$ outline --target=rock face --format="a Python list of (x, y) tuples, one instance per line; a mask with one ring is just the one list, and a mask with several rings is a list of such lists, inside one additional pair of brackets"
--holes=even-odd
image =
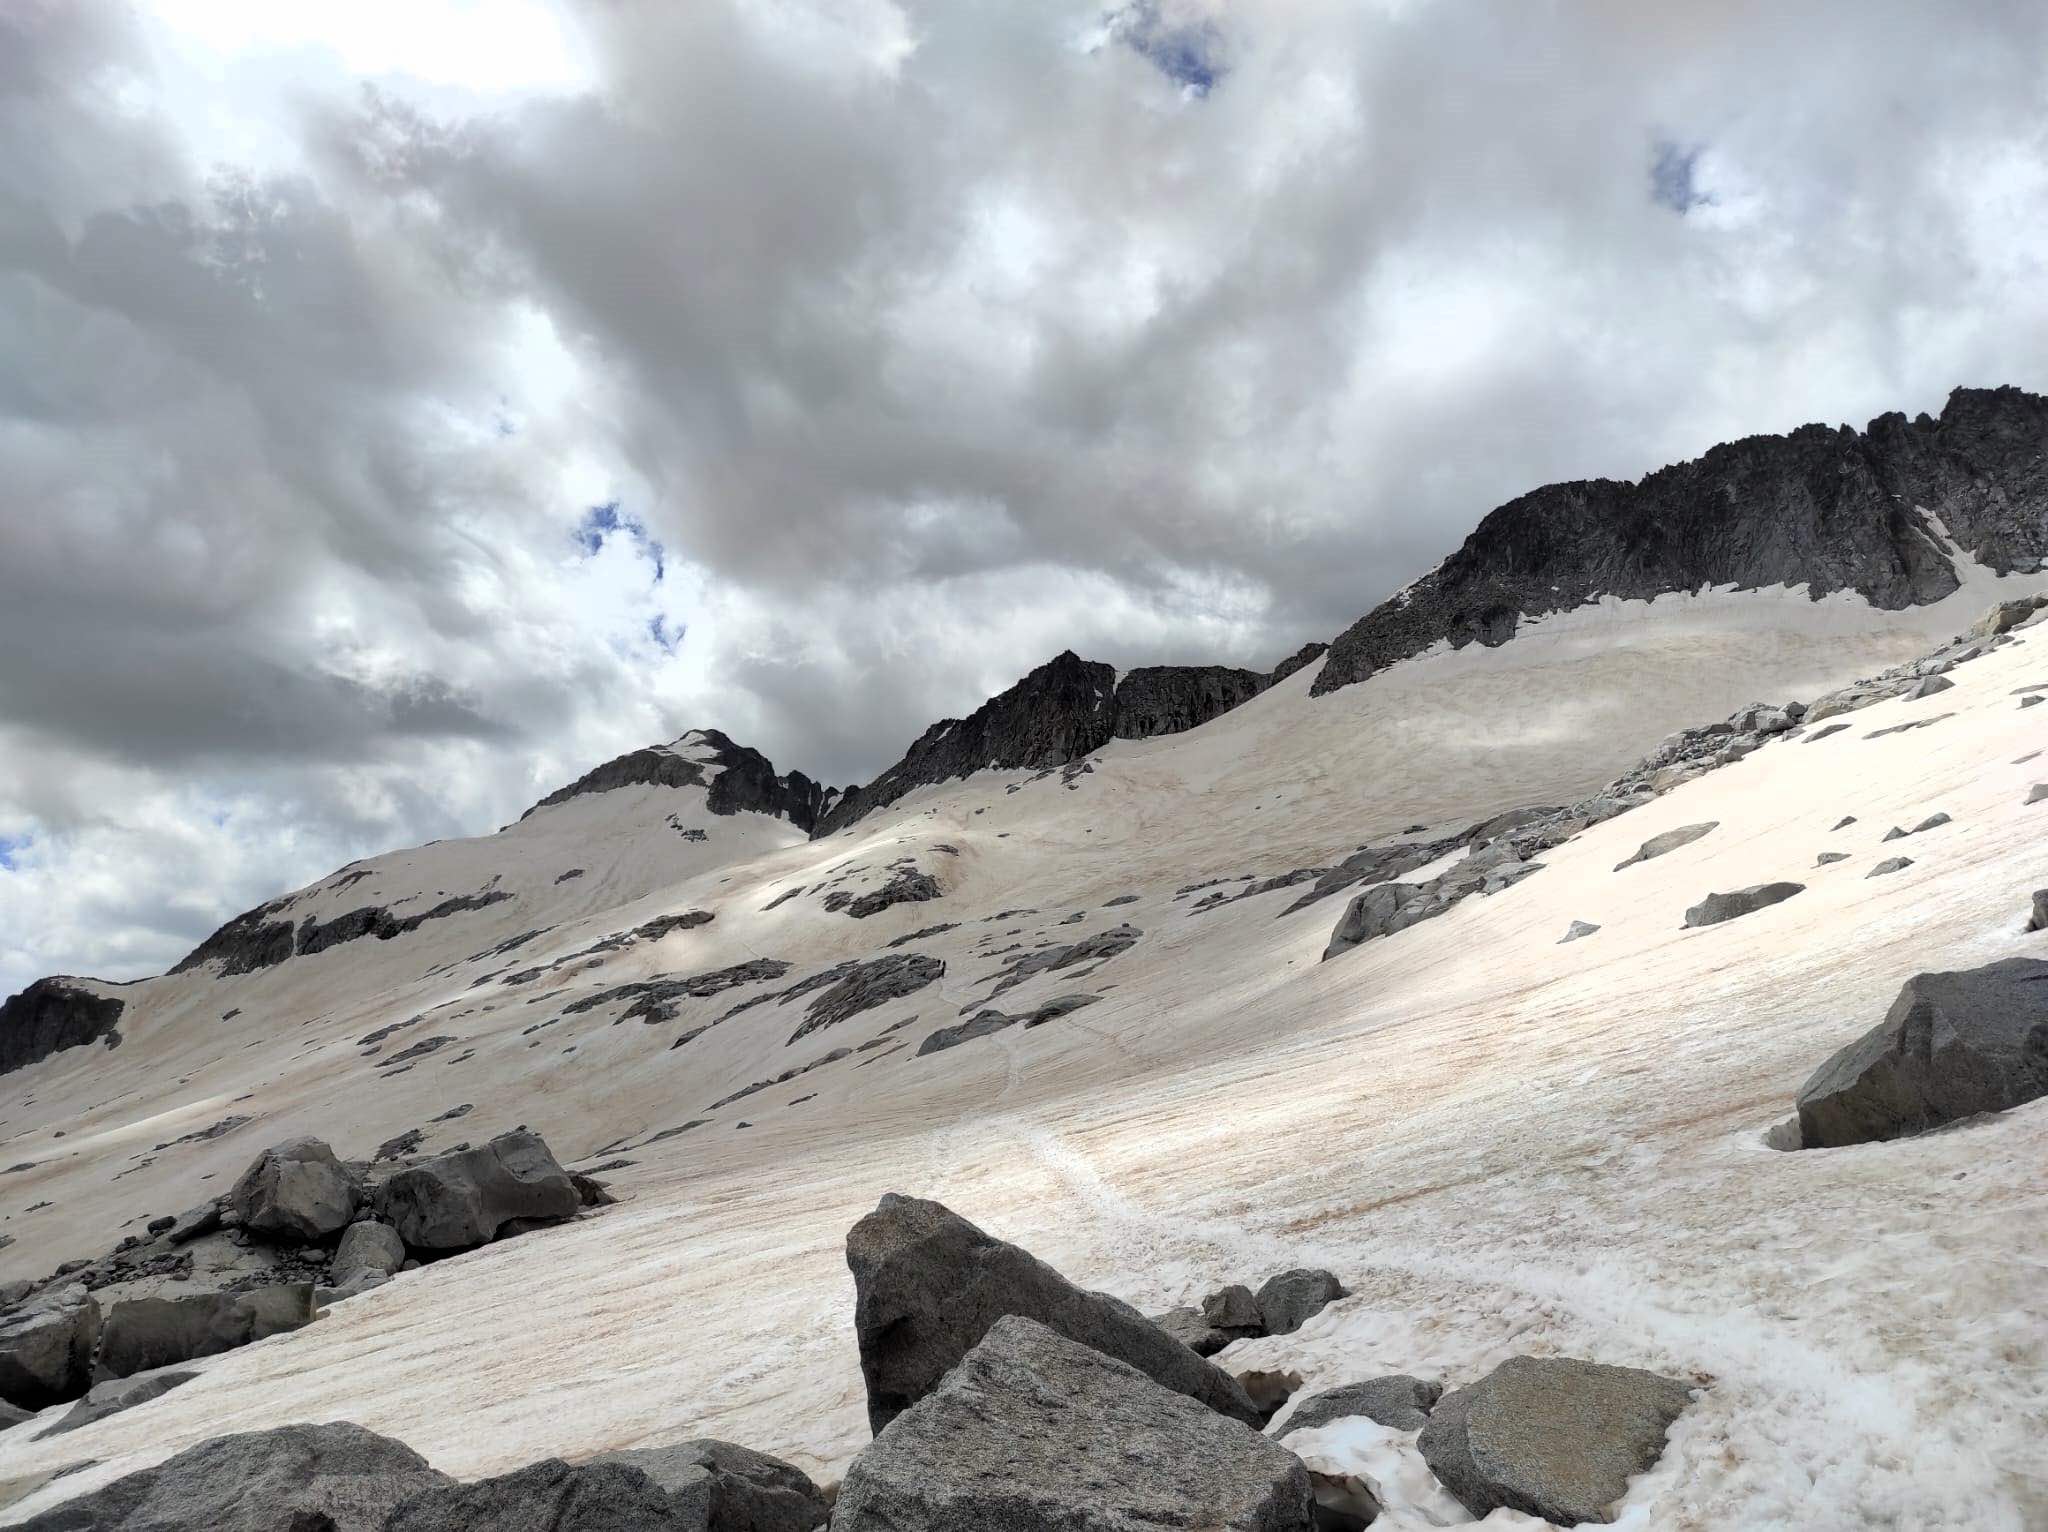
[(891, 1422), (849, 1469), (833, 1514), (833, 1532), (1055, 1532), (1152, 1532), (1171, 1527), (1234, 1532), (1310, 1532), (1315, 1495), (1301, 1461), (1244, 1425), (1207, 1410), (1119, 1362), (1023, 1317), (1002, 1318), (930, 1394)]
[(1442, 1397), (1417, 1442), (1435, 1476), (1477, 1518), (1503, 1506), (1566, 1526), (1611, 1520), (1607, 1509), (1627, 1491), (1627, 1478), (1650, 1468), (1661, 1454), (1668, 1429), (1690, 1402), (1688, 1385), (1653, 1373), (1572, 1359), (1511, 1358), (1477, 1383)]
[(945, 975), (946, 963), (923, 953), (898, 952), (855, 965), (807, 1006), (804, 1020), (787, 1040), (790, 1044), (858, 1014), (920, 990)]
[(1081, 1289), (1018, 1247), (994, 1238), (938, 1203), (890, 1194), (847, 1235), (847, 1259), (856, 1283), (855, 1325), (872, 1427), (878, 1432), (925, 1395), (1007, 1314), (1030, 1318), (1068, 1338), (1135, 1367), (1159, 1384), (1246, 1424), (1257, 1424), (1260, 1415), (1232, 1377), (1200, 1358), (1119, 1299)]
[(1331, 1272), (1319, 1269), (1295, 1269), (1270, 1277), (1259, 1289), (1256, 1298), (1257, 1310), (1269, 1335), (1286, 1335), (1298, 1331), (1306, 1321), (1331, 1303), (1347, 1295), (1341, 1283)]
[(149, 1296), (119, 1300), (108, 1308), (98, 1350), (94, 1377), (102, 1381), (175, 1365), (236, 1348), (310, 1323), (314, 1317), (314, 1291), (311, 1283), (287, 1283), (236, 1292), (207, 1292), (168, 1297)]
[(344, 1286), (365, 1275), (388, 1276), (398, 1271), (406, 1258), (404, 1241), (392, 1226), (370, 1219), (350, 1224), (341, 1237), (330, 1270), (330, 1282), (334, 1287)]
[(29, 1306), (0, 1318), (0, 1401), (32, 1410), (85, 1395), (92, 1381), (92, 1361), (100, 1338), (101, 1314), (97, 1302), (81, 1284), (41, 1295)]
[(197, 1377), (193, 1371), (159, 1370), (132, 1377), (124, 1377), (96, 1383), (78, 1403), (37, 1439), (44, 1439), (69, 1432), (150, 1401)]
[(0, 1074), (5, 1074), (37, 1062), (57, 1052), (104, 1040), (118, 1041), (117, 1025), (126, 1003), (117, 997), (98, 995), (83, 987), (84, 981), (62, 977), (40, 979), (0, 1004)]
[(1119, 680), (1115, 668), (1065, 651), (963, 719), (940, 720), (915, 741), (902, 759), (866, 786), (852, 788), (820, 819), (815, 834), (829, 834), (920, 787), (961, 778), (981, 769), (1046, 770), (1077, 762), (1117, 738), (1143, 738), (1191, 730), (1260, 693), (1270, 681), (1258, 673), (1221, 667), (1162, 666), (1133, 669)]
[(1364, 1416), (1397, 1430), (1418, 1430), (1427, 1425), (1430, 1414), (1442, 1395), (1441, 1385), (1405, 1375), (1392, 1375), (1331, 1389), (1302, 1400), (1275, 1434), (1276, 1441), (1297, 1430), (1315, 1429), (1339, 1419)]
[(511, 1220), (565, 1220), (582, 1206), (573, 1182), (538, 1135), (522, 1129), (500, 1135), (481, 1147), (442, 1154), (396, 1172), (378, 1189), (376, 1200), (379, 1217), (394, 1228), (408, 1247), (429, 1252), (464, 1250), (489, 1242)]
[(1648, 475), (1639, 482), (1585, 481), (1549, 485), (1499, 507), (1440, 566), (1338, 636), (1313, 686), (1316, 695), (1356, 682), (1438, 643), (1499, 645), (1527, 618), (1570, 609), (1603, 595), (1633, 600), (1729, 583), (1744, 589), (1804, 583), (1813, 599), (1851, 589), (1886, 611), (1938, 600), (1959, 589), (1958, 577), (1920, 506), (1940, 518), (1952, 541), (2004, 574), (2048, 555), (2047, 400), (2011, 388), (1955, 391), (1938, 420), (1886, 414), (1861, 433), (1812, 425), (1715, 447), (1699, 459)]
[(590, 1460), (590, 1464), (617, 1464), (642, 1471), (668, 1495), (675, 1526), (693, 1532), (809, 1532), (826, 1524), (831, 1509), (815, 1483), (800, 1470), (778, 1458), (709, 1438), (685, 1441), (672, 1446), (607, 1453)]
[(1821, 1064), (1799, 1092), (1798, 1111), (1803, 1146), (1830, 1147), (1910, 1136), (1980, 1113), (2001, 1111), (2048, 1094), (2048, 962), (2016, 957), (1973, 970), (1920, 974), (1904, 984), (1883, 1022)]
[(1686, 928), (1710, 926), (1738, 918), (1783, 901), (1803, 891), (1804, 885), (1793, 882), (1774, 882), (1725, 893), (1711, 893), (1702, 902), (1686, 910), (1684, 924)]
[(643, 1471), (617, 1462), (572, 1466), (558, 1459), (546, 1459), (507, 1474), (468, 1483), (446, 1483), (426, 1489), (400, 1503), (383, 1525), (383, 1532), (679, 1532), (683, 1527), (703, 1525), (682, 1520), (674, 1513), (668, 1493)]
[(771, 762), (757, 751), (737, 744), (718, 730), (692, 730), (667, 745), (650, 746), (613, 759), (539, 801), (521, 818), (581, 796), (637, 785), (672, 787), (708, 786), (707, 806), (713, 814), (759, 813), (783, 818), (809, 833), (827, 802), (828, 791), (799, 772), (778, 777)]
[(449, 1481), (409, 1447), (349, 1422), (314, 1425), (299, 1424), (212, 1439), (23, 1522), (26, 1532), (99, 1532), (123, 1527), (138, 1532), (384, 1532), (387, 1516), (401, 1501)]
[(1719, 826), (1717, 821), (1710, 821), (1677, 828), (1652, 837), (1644, 842), (1635, 853), (1617, 865), (1614, 870), (1618, 872), (1626, 868), (1664, 855), (1700, 839)]
[(291, 1140), (265, 1149), (236, 1182), (229, 1195), (230, 1204), (245, 1229), (274, 1238), (321, 1242), (349, 1226), (364, 1198), (362, 1180), (320, 1140), (308, 1137)]

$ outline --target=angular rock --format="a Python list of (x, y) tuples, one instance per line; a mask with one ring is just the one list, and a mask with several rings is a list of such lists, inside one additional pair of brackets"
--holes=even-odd
[(856, 1284), (856, 1331), (872, 1426), (878, 1432), (928, 1393), (1004, 1316), (1017, 1315), (1039, 1322), (1072, 1340), (1134, 1366), (1154, 1381), (1248, 1425), (1260, 1416), (1236, 1382), (1116, 1298), (1081, 1289), (1017, 1246), (994, 1238), (936, 1202), (891, 1194), (848, 1232), (846, 1256)]
[(1848, 860), (1851, 854), (1838, 852), (1823, 852), (1816, 857), (1816, 866), (1825, 866)]
[(1244, 1336), (1264, 1334), (1264, 1323), (1257, 1298), (1247, 1286), (1232, 1284), (1207, 1295), (1201, 1305), (1202, 1317), (1210, 1326)]
[(229, 1205), (244, 1229), (281, 1239), (322, 1241), (349, 1226), (364, 1198), (362, 1180), (321, 1141), (306, 1136), (266, 1148), (236, 1182), (229, 1194)]
[(312, 1283), (288, 1283), (238, 1292), (197, 1293), (171, 1297), (149, 1296), (117, 1300), (107, 1310), (95, 1366), (96, 1381), (127, 1377), (229, 1350), (310, 1324), (315, 1315)]
[(1580, 920), (1573, 920), (1568, 927), (1566, 934), (1560, 938), (1558, 944), (1563, 944), (1588, 937), (1602, 929), (1600, 925)]
[(561, 1220), (575, 1215), (582, 1203), (575, 1186), (539, 1135), (523, 1128), (500, 1135), (480, 1148), (451, 1151), (396, 1172), (376, 1191), (378, 1215), (396, 1230), (408, 1248), (436, 1252), (469, 1249), (488, 1242), (514, 1220)]
[(1914, 682), (1900, 694), (1904, 701), (1919, 700), (1952, 688), (1956, 684), (1940, 674), (1922, 678)]
[(1919, 974), (1904, 984), (1882, 1023), (1825, 1061), (1798, 1093), (1799, 1122), (1803, 1147), (1833, 1147), (1910, 1136), (1984, 1112), (2002, 1111), (2048, 1094), (2048, 961), (2015, 957), (1972, 970)]
[(1258, 1291), (1256, 1301), (1266, 1332), (1272, 1335), (1292, 1334), (1330, 1303), (1347, 1295), (1341, 1283), (1331, 1272), (1319, 1269), (1294, 1269), (1269, 1278)]
[(83, 1285), (75, 1284), (41, 1294), (28, 1306), (0, 1318), (0, 1401), (32, 1410), (83, 1396), (90, 1386), (93, 1357), (102, 1331), (100, 1306)]
[(865, 1011), (920, 990), (945, 975), (946, 963), (924, 953), (892, 953), (855, 965), (807, 1006), (805, 1019), (788, 1040), (789, 1044)]
[(606, 1453), (588, 1461), (592, 1464), (617, 1464), (642, 1471), (668, 1495), (676, 1526), (694, 1532), (808, 1532), (827, 1523), (831, 1509), (817, 1485), (798, 1468), (770, 1455), (704, 1437), (667, 1446)]
[(1786, 900), (1804, 890), (1804, 885), (1793, 882), (1774, 882), (1725, 893), (1711, 893), (1699, 904), (1686, 910), (1684, 926), (1690, 928), (1709, 926), (1738, 918)]
[(1210, 1325), (1198, 1308), (1184, 1305), (1151, 1318), (1153, 1323), (1201, 1357), (1209, 1357), (1222, 1350), (1239, 1336)]
[(57, 1423), (39, 1434), (38, 1441), (69, 1432), (150, 1401), (199, 1376), (197, 1372), (166, 1369), (96, 1383)]
[(2030, 789), (2024, 803), (2030, 805), (2048, 799), (2048, 784), (2035, 784)]
[(408, 1447), (350, 1422), (288, 1425), (264, 1431), (217, 1437), (35, 1516), (23, 1524), (24, 1532), (105, 1532), (118, 1528), (136, 1532), (384, 1532), (387, 1516), (401, 1501), (448, 1480)]
[(1166, 1527), (1208, 1532), (1308, 1532), (1313, 1524), (1313, 1487), (1300, 1460), (1245, 1425), (1204, 1408), (1133, 1369), (1024, 1317), (1001, 1318), (932, 1392), (894, 1419), (849, 1468), (833, 1513), (833, 1532), (1157, 1532)]
[(1440, 1384), (1405, 1375), (1390, 1375), (1320, 1392), (1300, 1402), (1275, 1434), (1276, 1441), (1297, 1430), (1315, 1429), (1339, 1419), (1363, 1416), (1397, 1430), (1419, 1430), (1426, 1424), (1443, 1391)]
[(57, 1052), (98, 1041), (113, 1045), (120, 1039), (117, 1024), (126, 1004), (119, 997), (98, 995), (83, 987), (89, 980), (53, 977), (36, 981), (0, 1004), (0, 1075), (23, 1068)]
[(1708, 821), (1679, 827), (1652, 837), (1642, 843), (1636, 852), (1614, 867), (1617, 872), (1636, 864), (1660, 857), (1702, 838), (1718, 827), (1718, 821)]
[(383, 1532), (674, 1532), (706, 1524), (682, 1520), (669, 1494), (641, 1469), (619, 1463), (596, 1463), (573, 1466), (551, 1457), (506, 1474), (468, 1483), (448, 1482), (426, 1488), (398, 1503), (383, 1526)]
[(1504, 1362), (1479, 1382), (1443, 1396), (1418, 1438), (1418, 1448), (1438, 1479), (1477, 1518), (1503, 1506), (1566, 1526), (1611, 1519), (1607, 1509), (1626, 1493), (1628, 1478), (1653, 1466), (1661, 1454), (1668, 1429), (1691, 1401), (1687, 1384), (1654, 1373), (1575, 1359), (1517, 1357)]
[(330, 1268), (329, 1281), (335, 1287), (347, 1286), (363, 1275), (389, 1276), (397, 1272), (406, 1258), (404, 1241), (392, 1226), (370, 1219), (365, 1219), (350, 1225), (343, 1233)]
[(1877, 864), (1865, 875), (1867, 879), (1895, 873), (1913, 865), (1913, 859), (1901, 856), (1886, 859)]

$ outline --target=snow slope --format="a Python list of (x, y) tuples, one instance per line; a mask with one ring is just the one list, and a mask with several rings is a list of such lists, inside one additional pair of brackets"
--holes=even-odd
[[(34, 1166), (0, 1179), (0, 1276), (35, 1275), (222, 1188), (264, 1143), (315, 1132), (353, 1155), (464, 1102), (473, 1112), (429, 1131), (429, 1148), (530, 1122), (571, 1162), (633, 1161), (605, 1174), (627, 1201), (600, 1216), (436, 1264), (334, 1308), (312, 1328), (220, 1357), (174, 1396), (45, 1444), (0, 1433), (0, 1481), (102, 1460), (0, 1512), (10, 1518), (212, 1435), (294, 1419), (357, 1419), (464, 1475), (704, 1433), (748, 1443), (835, 1478), (867, 1438), (841, 1237), (886, 1189), (926, 1194), (1149, 1311), (1294, 1264), (1329, 1265), (1355, 1290), (1294, 1336), (1237, 1343), (1224, 1363), (1298, 1367), (1312, 1389), (1395, 1370), (1466, 1381), (1515, 1352), (1563, 1352), (1700, 1378), (1706, 1389), (1622, 1510), (1632, 1528), (2018, 1528), (2048, 1523), (2047, 1102), (1913, 1142), (1787, 1155), (1763, 1143), (1816, 1063), (1874, 1023), (1910, 973), (2044, 951), (2022, 920), (2048, 862), (2025, 792), (2048, 773), (2048, 720), (2010, 693), (2048, 677), (2048, 628), (1955, 670), (1952, 691), (1857, 712), (1832, 738), (1778, 742), (1544, 854), (1540, 875), (1322, 964), (1341, 898), (1278, 919), (1296, 889), (1191, 914), (1187, 883), (1322, 864), (1420, 823), (1441, 834), (1506, 808), (1582, 797), (1678, 727), (1835, 685), (1927, 651), (1995, 600), (2045, 583), (1974, 575), (1948, 603), (1882, 614), (1851, 597), (1723, 593), (1580, 611), (1533, 624), (1502, 648), (1428, 655), (1311, 702), (1314, 666), (1192, 734), (1110, 746), (1084, 774), (986, 774), (930, 789), (816, 843), (761, 815), (682, 821), (713, 838), (686, 842), (664, 819), (693, 789), (630, 788), (569, 801), (499, 834), (367, 863), (385, 897), (510, 888), (517, 899), (229, 979), (198, 971), (130, 987), (120, 1049), (77, 1048), (9, 1078), (0, 1159)], [(1035, 976), (994, 1001), (1013, 1013), (1076, 990), (1102, 998), (1062, 1019), (913, 1058), (922, 1037), (981, 1005), (1011, 943), (1068, 942), (1123, 922), (1144, 935), (1108, 962)], [(957, 928), (903, 944), (947, 962), (938, 984), (792, 1042), (809, 1000), (731, 1007), (944, 921)], [(1389, 1528), (1463, 1524), (1402, 1438), (1347, 1422), (1289, 1442), (1389, 1488)], [(766, 958), (792, 964), (786, 979), (687, 1002), (666, 1022), (567, 1007), (612, 986)], [(1807, 892), (1728, 926), (1683, 931), (1682, 912), (1706, 893), (1785, 877)], [(825, 908), (826, 893), (876, 889), (908, 857), (943, 893), (859, 920)], [(1653, 833), (1711, 818), (1717, 831), (1654, 862), (1611, 870)], [(693, 908), (713, 921), (590, 955), (602, 938)], [(879, 1045), (712, 1111), (737, 1088), (869, 1041)], [(1879, 853), (1879, 836), (1940, 809), (1954, 822)], [(154, 1148), (236, 1113), (255, 1120), (212, 1140)], [(453, 1039), (405, 1068), (381, 1061), (414, 1038)], [(1914, 867), (1867, 881), (1878, 856), (1904, 850)], [(364, 1059), (364, 1035), (421, 1016)], [(1889, 724), (1947, 714), (1933, 726), (1871, 739)], [(1573, 918), (1603, 929), (1559, 947)]]

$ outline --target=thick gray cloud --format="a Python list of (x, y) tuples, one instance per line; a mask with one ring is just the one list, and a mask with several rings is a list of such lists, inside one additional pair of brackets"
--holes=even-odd
[[(872, 775), (934, 716), (960, 712), (1062, 646), (1120, 663), (1216, 659), (1262, 664), (1343, 624), (1444, 555), (1491, 505), (1546, 479), (1639, 473), (1742, 433), (1938, 406), (1955, 383), (2047, 384), (2045, 15), (2022, 3), (1551, 6), (1141, 0), (1118, 11), (998, 0), (621, 3), (564, 10), (582, 74), (535, 89), (461, 89), (395, 68), (358, 81), (342, 49), (255, 46), (198, 75), (174, 27), (108, 1), (0, 10), (0, 640), (0, 992), (48, 969), (149, 972), (234, 910), (368, 850), (492, 827), (596, 758), (706, 722), (832, 781)], [(588, 508), (611, 501), (643, 534), (589, 532)]]

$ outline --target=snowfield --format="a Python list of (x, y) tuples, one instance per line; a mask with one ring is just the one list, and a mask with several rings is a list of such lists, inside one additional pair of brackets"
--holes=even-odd
[[(0, 1120), (0, 1175), (0, 1277), (34, 1276), (224, 1189), (263, 1145), (310, 1132), (354, 1158), (464, 1102), (470, 1114), (429, 1128), (428, 1149), (530, 1123), (574, 1166), (601, 1164), (622, 1206), (404, 1274), (297, 1331), (214, 1358), (176, 1394), (46, 1443), (0, 1433), (4, 1522), (219, 1434), (298, 1420), (357, 1420), (463, 1477), (703, 1434), (751, 1445), (835, 1481), (868, 1438), (842, 1238), (885, 1190), (928, 1196), (1148, 1313), (1292, 1266), (1328, 1266), (1352, 1291), (1293, 1335), (1236, 1342), (1220, 1365), (1298, 1369), (1306, 1392), (1395, 1371), (1464, 1384), (1512, 1354), (1562, 1354), (1657, 1370), (1701, 1385), (1660, 1462), (1617, 1507), (1626, 1529), (2027, 1529), (2048, 1519), (2048, 1101), (1910, 1141), (1789, 1154), (1765, 1143), (1813, 1068), (1877, 1021), (1910, 974), (2048, 952), (2024, 927), (2030, 891), (2048, 885), (2048, 804), (2024, 806), (2047, 763), (2048, 708), (2022, 710), (2014, 689), (2048, 679), (2048, 626), (1955, 669), (1951, 691), (1847, 714), (1830, 738), (1785, 738), (1552, 849), (1526, 882), (1321, 963), (1346, 894), (1281, 917), (1300, 886), (1193, 913), (1186, 884), (1321, 865), (1424, 824), (1431, 839), (1508, 808), (1584, 797), (1680, 727), (1829, 688), (1927, 652), (1999, 599), (2048, 586), (1974, 572), (1954, 599), (1897, 614), (1791, 591), (1616, 603), (1535, 623), (1502, 648), (1428, 655), (1312, 702), (1314, 666), (1191, 734), (1112, 745), (1085, 774), (984, 773), (917, 794), (820, 842), (762, 815), (711, 816), (700, 789), (628, 788), (567, 801), (495, 835), (376, 858), (350, 888), (325, 879), (296, 914), (504, 889), (511, 899), (227, 979), (202, 969), (126, 987), (121, 1047), (70, 1049), (9, 1078)], [(1354, 1418), (1288, 1439), (1313, 1465), (1363, 1474), (1382, 1490), (1384, 1529), (1546, 1526), (1507, 1510), (1472, 1524), (1400, 1433)], [(1124, 922), (1144, 933), (1120, 956), (1034, 976), (993, 1002), (1014, 1013), (1069, 992), (1101, 996), (1084, 1010), (916, 1058), (919, 1041), (979, 1008), (1014, 944), (1068, 943)], [(791, 1042), (812, 995), (728, 1012), (835, 963), (897, 950), (944, 959), (939, 983)], [(655, 1023), (570, 1003), (634, 980), (703, 973), (759, 957), (790, 962), (787, 978), (690, 1001)], [(825, 885), (866, 893), (909, 857), (943, 893), (856, 920), (824, 908)], [(1704, 895), (1783, 878), (1805, 892), (1724, 926), (1680, 928)], [(1613, 870), (1653, 834), (1713, 819), (1715, 831), (1656, 860)], [(600, 939), (693, 908), (716, 919), (590, 955)], [(711, 1111), (738, 1088), (889, 1034), (886, 1042)], [(1881, 836), (1940, 811), (1953, 822), (1880, 850)], [(254, 1120), (208, 1141), (170, 1142), (235, 1114)], [(432, 1035), (452, 1040), (402, 1067), (382, 1061)], [(369, 1059), (359, 1039), (418, 1016)], [(1869, 880), (1878, 859), (1902, 851), (1913, 866)], [(1559, 946), (1573, 919), (1600, 931)]]

